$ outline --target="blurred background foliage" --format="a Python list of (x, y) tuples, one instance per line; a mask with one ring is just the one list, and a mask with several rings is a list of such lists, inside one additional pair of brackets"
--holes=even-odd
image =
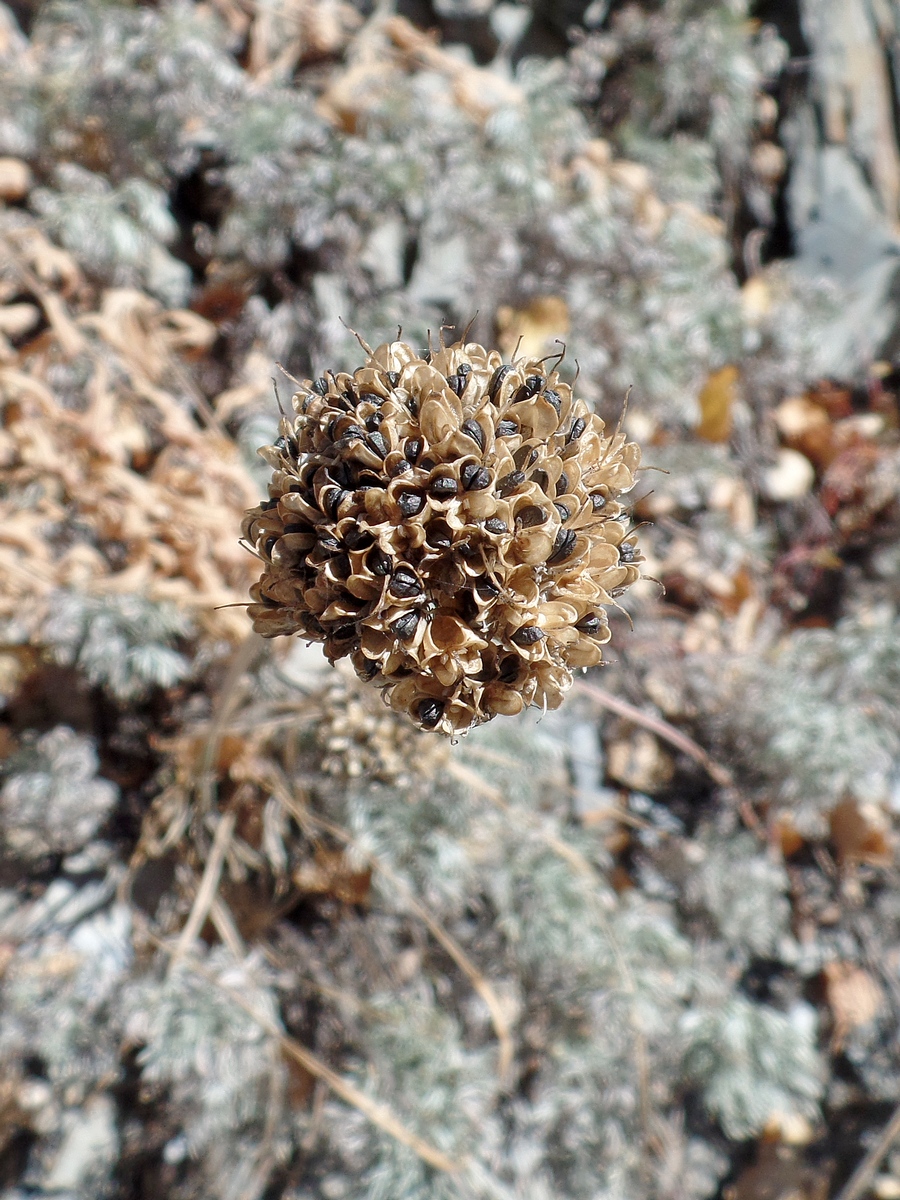
[[(0, 7), (0, 1193), (1, 1199), (434, 1200), (780, 1200), (900, 1196), (897, 1096), (900, 1091), (900, 706), (900, 286), (899, 6), (895, 0), (405, 0), (9, 1)], [(241, 516), (266, 487), (255, 449), (278, 428), (273, 386), (359, 363), (354, 327), (370, 342), (470, 324), (472, 339), (537, 356), (567, 346), (563, 369), (604, 418), (624, 421), (650, 466), (633, 498), (648, 575), (615, 623), (609, 663), (580, 681), (560, 714), (498, 720), (454, 746), (417, 732), (303, 644), (260, 645), (241, 609), (256, 570), (237, 540)]]

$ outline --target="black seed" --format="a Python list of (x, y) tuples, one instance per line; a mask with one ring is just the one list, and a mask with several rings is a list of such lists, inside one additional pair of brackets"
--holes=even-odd
[(569, 488), (569, 480), (566, 473), (562, 471), (556, 486), (556, 493), (557, 497), (567, 493)]
[(411, 517), (419, 514), (422, 510), (425, 504), (424, 497), (419, 494), (412, 492), (401, 492), (398, 498), (398, 502), (401, 512), (404, 517)]
[(361, 439), (365, 437), (365, 431), (360, 425), (352, 424), (343, 432), (340, 442), (344, 442)]
[(590, 498), (593, 512), (599, 512), (605, 507), (609, 499), (601, 493), (597, 493), (591, 493)]
[(433, 699), (424, 699), (418, 703), (417, 708), (418, 717), (423, 726), (427, 728), (432, 728), (436, 726), (442, 715), (444, 706), (441, 702)]
[(405, 456), (408, 461), (414, 464), (421, 454), (423, 449), (423, 443), (422, 439), (416, 438), (412, 438), (406, 441), (404, 452)]
[(342, 394), (345, 400), (353, 407), (358, 402), (356, 393), (352, 385), (348, 385)]
[(530, 505), (520, 511), (516, 518), (516, 524), (521, 528), (530, 528), (541, 524), (547, 519), (547, 514), (544, 509), (536, 505)]
[(279, 540), (279, 536), (271, 536), (266, 539), (263, 548), (263, 552), (265, 556), (270, 558), (272, 551)]
[(360, 394), (359, 403), (367, 402), (376, 407), (380, 407), (384, 402), (384, 397), (376, 393), (370, 392), (364, 392)]
[(340, 462), (329, 467), (329, 471), (332, 479), (337, 483), (345, 487), (352, 487), (354, 483), (354, 473), (349, 463)]
[(372, 660), (362, 656), (362, 667), (357, 669), (357, 673), (365, 680), (370, 680), (379, 672), (379, 664), (376, 660)]
[(356, 526), (352, 526), (343, 537), (344, 545), (351, 550), (360, 550), (372, 544), (372, 535), (368, 532)]
[(544, 393), (544, 398), (552, 405), (558, 416), (561, 411), (561, 396), (555, 389), (547, 389)]
[(366, 440), (368, 446), (383, 458), (388, 453), (389, 449), (388, 443), (382, 434), (378, 431), (369, 434)]
[(456, 480), (449, 476), (439, 476), (431, 480), (429, 487), (430, 492), (436, 499), (445, 499), (456, 495), (458, 491), (458, 484)]
[(634, 544), (627, 542), (622, 542), (619, 547), (619, 552), (620, 560), (624, 563), (631, 563), (635, 561), (637, 554), (637, 549)]
[(588, 636), (595, 636), (600, 630), (603, 623), (597, 613), (592, 613), (581, 619), (576, 625), (576, 629)]
[(411, 415), (418, 416), (419, 407), (418, 400), (414, 397), (411, 396), (407, 398), (406, 403), (407, 408)]
[(443, 521), (436, 521), (429, 524), (427, 531), (427, 540), (430, 545), (437, 548), (448, 548), (452, 543), (452, 534), (448, 526)]
[(475, 582), (475, 590), (481, 597), (493, 599), (500, 595), (500, 589), (496, 583), (487, 576), (482, 576)]
[(456, 544), (455, 549), (456, 553), (465, 559), (471, 560), (477, 557), (480, 549), (469, 541), (461, 541)]
[(329, 635), (332, 639), (343, 641), (355, 637), (357, 632), (355, 623), (348, 623), (331, 630)]
[(413, 465), (405, 459), (401, 459), (391, 468), (389, 473), (392, 478), (396, 477), (411, 470)]
[(335, 437), (337, 424), (343, 418), (339, 417), (334, 417), (328, 426), (327, 431), (328, 437), (333, 441)]
[(465, 491), (472, 491), (483, 490), (491, 485), (491, 475), (489, 469), (470, 463), (463, 466), (461, 473), (461, 477)]
[(570, 519), (571, 514), (569, 508), (565, 505), (558, 502), (554, 502), (554, 507), (557, 511), (560, 517), (560, 520), (564, 523)]
[(472, 369), (471, 365), (467, 363), (462, 363), (458, 368), (458, 374), (465, 376), (467, 376), (471, 373)]
[(542, 469), (536, 469), (530, 476), (531, 481), (537, 484), (540, 489), (546, 493), (549, 486), (549, 477), (546, 471)]
[(574, 549), (578, 534), (573, 530), (561, 529), (557, 535), (551, 555), (547, 559), (548, 566), (563, 561), (570, 556)]
[(374, 433), (384, 421), (384, 415), (379, 412), (374, 412), (366, 420), (365, 425), (367, 430)]
[(390, 627), (395, 636), (403, 640), (407, 640), (413, 636), (416, 630), (419, 620), (419, 614), (415, 609), (403, 614), (391, 623)]
[(508, 655), (500, 662), (498, 670), (498, 678), (502, 683), (509, 684), (515, 681), (519, 673), (520, 667), (520, 660), (514, 655)]
[(484, 450), (485, 441), (483, 429), (478, 422), (470, 418), (463, 422), (461, 427), (461, 431), (473, 440), (478, 446), (480, 450)]
[(321, 377), (316, 379), (312, 385), (313, 390), (323, 397), (328, 393), (329, 387), (328, 379)]
[(500, 496), (504, 497), (512, 492), (525, 482), (525, 475), (523, 471), (519, 470), (508, 474), (498, 481), (497, 486), (497, 491)]
[(336, 519), (339, 507), (345, 498), (349, 497), (350, 493), (345, 491), (338, 487), (334, 487), (326, 491), (323, 497), (324, 510), (332, 519)]
[(261, 502), (260, 506), (259, 506), (262, 511), (268, 511), (278, 506), (278, 498), (271, 498)]
[(285, 451), (287, 448), (287, 442), (284, 436), (279, 436), (273, 444), (275, 448), (281, 452)]
[(581, 437), (586, 427), (586, 419), (579, 417), (573, 424), (569, 433), (566, 439), (567, 444)]
[(332, 560), (332, 568), (336, 575), (342, 579), (347, 579), (351, 572), (351, 565), (349, 555), (345, 553), (342, 553)]
[(330, 554), (336, 554), (341, 552), (342, 548), (341, 544), (336, 537), (329, 535), (319, 536), (317, 544), (318, 548), (325, 553)]
[(457, 396), (461, 396), (466, 384), (465, 376), (458, 373), (447, 376), (447, 385)]
[(366, 557), (366, 565), (373, 574), (379, 576), (386, 576), (390, 574), (393, 566), (392, 559), (376, 544), (369, 552)]
[(518, 630), (512, 637), (512, 641), (521, 646), (527, 646), (532, 645), (545, 636), (543, 630), (536, 626), (526, 626)]
[(534, 464), (538, 457), (538, 451), (535, 447), (526, 445), (519, 448), (513, 456), (513, 460), (518, 470), (526, 470)]
[(490, 381), (488, 391), (491, 401), (494, 401), (506, 377), (509, 373), (511, 369), (507, 364), (496, 369)]
[(284, 527), (284, 534), (306, 533), (311, 533), (310, 527), (302, 523), (296, 522), (287, 524)]
[(386, 371), (386, 377), (391, 388), (395, 388), (398, 384), (400, 379), (400, 374), (395, 371)]
[(525, 382), (516, 392), (512, 402), (516, 403), (521, 402), (534, 396), (540, 391), (544, 381), (541, 376), (533, 375), (526, 378)]
[(422, 585), (410, 568), (401, 566), (393, 574), (389, 587), (390, 592), (398, 598), (408, 598), (418, 595), (422, 592)]
[(519, 431), (519, 426), (515, 421), (506, 419), (500, 421), (496, 428), (496, 436), (503, 437), (515, 436)]
[(499, 535), (508, 532), (508, 526), (504, 521), (495, 517), (493, 517), (486, 520), (484, 524), (485, 529), (490, 533)]

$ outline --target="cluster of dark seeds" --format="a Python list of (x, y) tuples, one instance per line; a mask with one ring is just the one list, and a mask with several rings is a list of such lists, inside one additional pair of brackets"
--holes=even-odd
[(348, 656), (359, 676), (383, 689), (388, 703), (423, 728), (458, 734), (500, 713), (513, 714), (530, 704), (556, 708), (572, 681), (572, 669), (597, 664), (609, 633), (604, 607), (639, 577), (639, 555), (617, 498), (632, 487), (640, 450), (620, 433), (606, 437), (603, 423), (540, 361), (521, 359), (504, 366), (497, 352), (461, 343), (423, 357), (403, 342), (379, 346), (361, 369), (313, 380), (292, 398), (297, 418), (283, 421), (279, 440), (259, 452), (273, 468), (268, 500), (246, 515), (242, 532), (266, 565), (249, 607), (256, 631), (267, 637), (296, 633), (321, 643), (332, 661)]

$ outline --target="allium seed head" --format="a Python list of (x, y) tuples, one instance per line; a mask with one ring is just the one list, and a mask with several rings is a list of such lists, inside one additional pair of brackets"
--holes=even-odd
[(640, 450), (620, 433), (607, 437), (604, 425), (554, 372), (532, 358), (503, 365), (499, 354), (472, 343), (454, 345), (424, 357), (399, 340), (375, 349), (364, 368), (312, 381), (293, 397), (296, 419), (284, 421), (277, 443), (259, 451), (273, 469), (268, 500), (246, 515), (242, 532), (266, 565), (249, 609), (256, 630), (265, 637), (296, 633), (322, 644), (330, 661), (348, 656), (360, 678), (381, 688), (390, 706), (424, 729), (456, 735), (499, 714), (516, 714), (529, 704), (558, 708), (577, 668), (597, 664), (610, 635), (604, 607), (639, 577), (639, 555), (617, 499), (632, 487)]

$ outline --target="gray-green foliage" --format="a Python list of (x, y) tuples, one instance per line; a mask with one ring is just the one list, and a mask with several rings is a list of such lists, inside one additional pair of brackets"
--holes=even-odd
[(55, 172), (55, 189), (37, 188), (31, 198), (35, 210), (42, 215), (48, 231), (95, 274), (116, 285), (141, 286), (171, 307), (183, 306), (188, 296), (190, 273), (186, 265), (172, 257), (166, 248), (177, 236), (177, 225), (169, 211), (166, 193), (142, 178), (127, 178), (115, 188), (103, 177), (70, 163), (60, 165)]
[(41, 629), (41, 639), (60, 663), (77, 667), (92, 684), (104, 687), (121, 700), (142, 698), (154, 687), (170, 687), (189, 675), (189, 660), (171, 644), (190, 633), (190, 623), (184, 613), (171, 603), (155, 603), (135, 594), (93, 597), (71, 591), (59, 591), (55, 597), (51, 615)]
[(752, 836), (747, 833), (710, 847), (689, 878), (686, 889), (686, 896), (714, 921), (716, 929), (727, 945), (744, 954), (764, 957), (776, 955), (781, 939), (787, 935), (790, 907), (786, 896), (788, 881), (783, 864), (760, 848)]
[(64, 726), (59, 726), (42, 736), (0, 765), (0, 843), (7, 853), (26, 859), (35, 859), (50, 854), (78, 850), (96, 833), (117, 800), (118, 788), (112, 783), (97, 776), (98, 760), (93, 741)]
[[(145, 1082), (164, 1087), (181, 1115), (180, 1127), (191, 1155), (204, 1155), (222, 1190), (230, 1172), (240, 1169), (242, 1156), (252, 1157), (251, 1146), (261, 1137), (267, 1118), (280, 1137), (285, 1079), (277, 1044), (257, 1019), (244, 1010), (242, 1003), (265, 1022), (278, 1026), (277, 1013), (271, 989), (265, 985), (263, 964), (253, 959), (237, 965), (225, 951), (213, 951), (201, 966), (202, 976), (188, 964), (176, 966), (164, 980), (150, 974), (132, 981), (123, 999), (122, 1016), (130, 1038), (140, 1047), (139, 1061)], [(229, 1131), (229, 1140), (223, 1144), (223, 1131)]]
[(769, 657), (742, 667), (733, 678), (731, 695), (741, 694), (743, 702), (729, 706), (727, 723), (752, 767), (788, 806), (801, 828), (821, 829), (821, 815), (848, 794), (862, 801), (887, 799), (892, 789), (900, 746), (900, 723), (896, 704), (900, 680), (900, 627), (890, 611), (874, 612), (864, 621), (849, 617), (833, 630), (817, 629), (798, 632), (772, 651)]
[(786, 1014), (736, 995), (723, 1006), (707, 1013), (700, 1006), (684, 1016), (681, 1029), (691, 1041), (686, 1060), (687, 1073), (702, 1084), (706, 1103), (731, 1137), (744, 1138), (759, 1130), (773, 1115), (796, 1113), (815, 1117), (822, 1091), (821, 1066), (815, 1050), (815, 1011), (801, 1003)]

